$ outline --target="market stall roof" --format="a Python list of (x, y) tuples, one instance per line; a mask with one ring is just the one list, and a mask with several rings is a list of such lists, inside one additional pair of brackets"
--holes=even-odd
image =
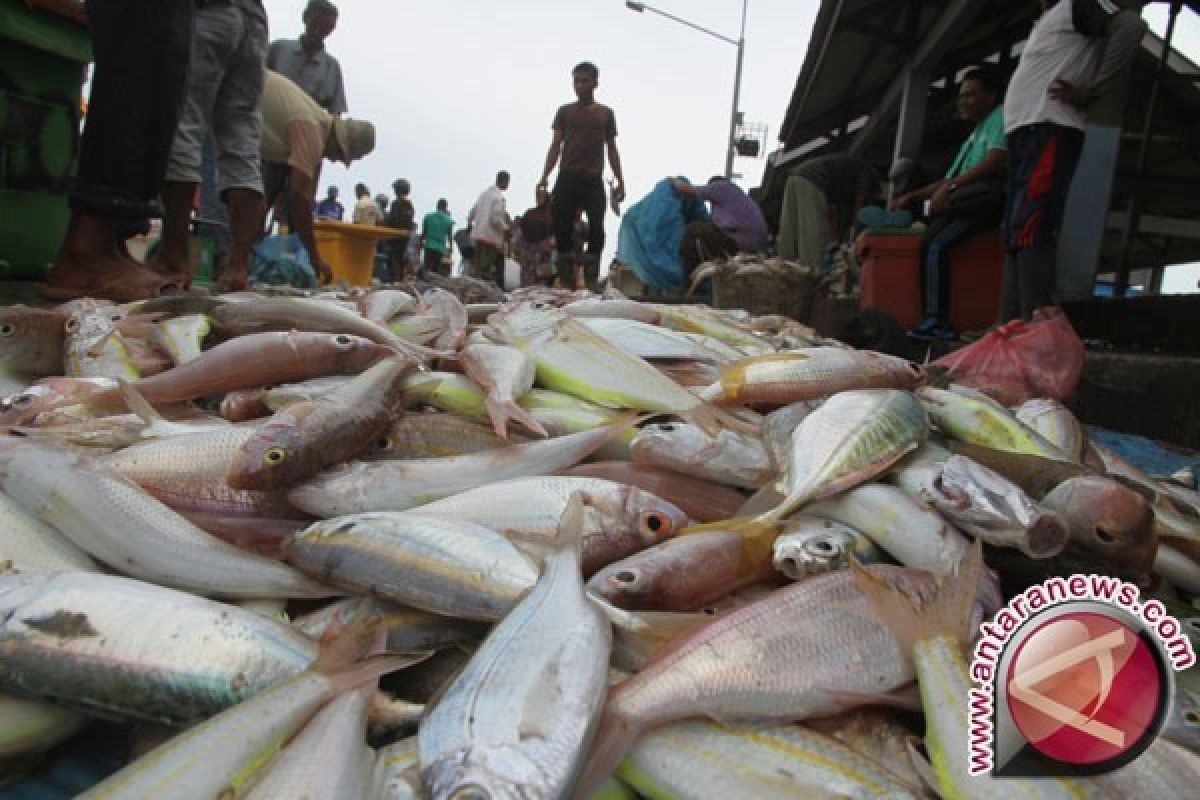
[[(777, 207), (789, 167), (818, 154), (849, 151), (868, 159), (885, 174), (890, 164), (902, 93), (901, 69), (912, 62), (928, 71), (932, 80), (927, 110), (922, 165), (929, 174), (944, 166), (967, 131), (954, 117), (955, 80), (963, 70), (987, 60), (1011, 71), (1040, 8), (1037, 2), (1002, 0), (824, 0), (817, 15), (809, 46), (779, 133), (781, 147), (771, 156), (758, 196), (770, 216)], [(1200, 68), (1176, 51), (1171, 52), (1160, 86), (1145, 174), (1138, 176), (1137, 163), (1150, 90), (1132, 91), (1123, 112), (1121, 153), (1111, 222), (1119, 223), (1131, 191), (1138, 187), (1146, 204), (1141, 232), (1131, 260), (1143, 265), (1200, 259), (1200, 239), (1179, 237), (1178, 220), (1200, 218), (1200, 127), (1193, 124), (1200, 114)], [(1135, 63), (1133, 86), (1153, 86), (1163, 41), (1150, 32)], [(1110, 254), (1118, 233), (1106, 235), (1105, 254)], [(1200, 2), (1191, 0), (1183, 5), (1200, 13)]]

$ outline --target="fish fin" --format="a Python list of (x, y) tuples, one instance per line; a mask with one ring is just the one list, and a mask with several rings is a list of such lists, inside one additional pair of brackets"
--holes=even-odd
[(152, 406), (137, 389), (133, 384), (119, 376), (116, 381), (122, 395), (130, 411), (144, 421), (148, 427), (169, 424)]
[(741, 433), (756, 436), (760, 435), (760, 426), (744, 421), (728, 411), (709, 404), (704, 404), (677, 414), (685, 421), (700, 428), (713, 437), (718, 434), (723, 427)]
[(425, 705), (413, 703), (394, 697), (387, 693), (377, 689), (371, 696), (368, 711), (368, 718), (373, 731), (382, 731), (400, 729), (416, 723), (420, 720), (426, 709)]
[(575, 491), (570, 496), (558, 522), (556, 535), (553, 541), (553, 550), (558, 551), (570, 551), (574, 553), (577, 559), (582, 557), (583, 539), (583, 533), (585, 526), (585, 507), (588, 503), (587, 495), (583, 492)]
[(632, 660), (616, 664), (623, 669), (636, 672), (647, 662), (667, 643), (679, 636), (711, 622), (715, 615), (707, 612), (678, 612), (632, 611), (618, 608), (592, 592), (588, 592), (588, 597), (605, 615), (613, 626), (614, 637), (623, 647), (615, 648), (613, 652)]
[(598, 787), (612, 774), (640, 735), (642, 727), (637, 720), (620, 713), (615, 707), (611, 694), (600, 719), (590, 751), (572, 795), (573, 800), (585, 800), (592, 797)]
[(911, 737), (905, 742), (911, 765), (918, 776), (932, 791), (941, 796), (941, 786), (935, 771), (932, 765), (927, 758), (918, 748), (919, 737)]
[[(359, 687), (384, 675), (419, 663), (432, 656), (433, 652), (422, 652), (418, 653), (403, 653), (374, 655), (332, 674), (330, 678), (338, 692), (345, 691)], [(325, 671), (318, 666), (319, 671)]]
[(918, 713), (922, 713), (923, 707), (917, 684), (913, 683), (887, 693), (867, 692), (859, 692), (840, 690), (826, 690), (827, 694), (832, 697), (839, 706), (841, 711), (846, 711), (863, 706), (880, 706)]
[(741, 517), (753, 517), (767, 512), (779, 506), (786, 497), (785, 491), (781, 491), (778, 485), (768, 484), (760, 489), (743, 504), (737, 511), (736, 516)]
[(950, 636), (963, 645), (970, 640), (972, 613), (983, 567), (982, 544), (977, 538), (974, 544), (952, 574), (940, 578), (932, 597), (923, 603), (916, 602), (908, 595), (890, 586), (883, 580), (867, 570), (855, 559), (850, 559), (850, 564), (860, 588), (868, 598), (878, 615), (905, 649), (909, 650), (918, 643), (940, 636)]
[(507, 440), (507, 423), (510, 418), (515, 420), (531, 431), (543, 437), (550, 436), (546, 430), (531, 413), (512, 400), (499, 400), (489, 396), (485, 401), (485, 407), (489, 418), (492, 422), (496, 435), (503, 439)]

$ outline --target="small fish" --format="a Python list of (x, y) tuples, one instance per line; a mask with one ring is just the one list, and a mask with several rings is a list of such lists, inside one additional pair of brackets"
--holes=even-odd
[(64, 371), (63, 360), (67, 315), (60, 310), (32, 308), (21, 305), (0, 306), (0, 364), (13, 372), (34, 377), (58, 375)]
[(202, 314), (190, 314), (170, 318), (159, 322), (150, 335), (150, 341), (169, 355), (176, 365), (192, 361), (199, 357), (203, 349), (203, 341), (211, 330), (211, 322), (207, 316)]
[(1040, 507), (1020, 488), (997, 473), (963, 456), (953, 454), (939, 468), (932, 471), (921, 495), (960, 529), (994, 546), (1014, 547), (1034, 559), (1050, 558), (1061, 552), (1070, 537), (1066, 522), (1056, 513)]
[(773, 510), (762, 515), (764, 519), (777, 520), (787, 516), (807, 504), (837, 494), (879, 475), (905, 455), (920, 446), (930, 433), (925, 411), (911, 393), (889, 389), (845, 391), (835, 395), (802, 421), (792, 434), (791, 448), (785, 481), (780, 481), (779, 490), (788, 492), (785, 500)]
[(632, 459), (636, 464), (668, 468), (683, 474), (741, 488), (754, 489), (762, 486), (775, 477), (776, 470), (761, 440), (754, 437), (724, 428), (711, 435), (698, 426), (680, 421), (646, 425), (639, 430), (630, 447)]
[(1140, 494), (1111, 479), (1098, 476), (1082, 476), (1063, 481), (1041, 500), (1042, 505), (1061, 514), (1066, 521), (1071, 539), (1087, 549), (1107, 558), (1117, 567), (1146, 573), (1152, 569), (1158, 541), (1153, 525), (1153, 514), (1149, 505)]
[(519, 350), (509, 346), (490, 344), (469, 344), (460, 352), (460, 359), (465, 373), (487, 393), (486, 408), (497, 435), (505, 439), (507, 435), (507, 422), (511, 417), (536, 434), (547, 437), (547, 431), (528, 411), (517, 404), (517, 399), (528, 392), (533, 386), (535, 375), (534, 364)]
[(363, 450), (387, 428), (401, 407), (404, 377), (415, 365), (405, 358), (393, 357), (381, 360), (346, 384), (314, 400), (287, 406), (258, 427), (254, 435), (243, 444), (230, 467), (226, 482), (235, 489), (270, 490), (294, 485), (325, 468), (343, 461)]
[(568, 501), (557, 536), (551, 542), (537, 586), (495, 628), (423, 720), (417, 732), (422, 781), (434, 798), (498, 797), (559, 798), (570, 796), (604, 703), (612, 635), (609, 622), (585, 592), (579, 574), (584, 523), (583, 498), (577, 494)]
[(852, 389), (912, 389), (924, 378), (921, 367), (903, 359), (875, 352), (826, 347), (818, 347), (791, 352), (750, 357), (725, 366), (722, 370), (720, 380), (702, 395), (707, 399), (718, 403), (783, 405), (817, 399)]
[(800, 514), (789, 518), (773, 546), (773, 561), (775, 569), (793, 580), (801, 580), (807, 577), (846, 568), (852, 558), (861, 563), (880, 563), (887, 558), (870, 538), (850, 527), (834, 521), (806, 514)]
[(673, 538), (607, 566), (593, 575), (588, 582), (588, 589), (618, 607), (631, 610), (682, 611), (699, 610), (739, 589), (772, 578), (771, 570), (746, 557), (742, 536), (734, 531), (709, 530), (704, 532)]
[(285, 542), (284, 551), (291, 564), (332, 584), (431, 612), (464, 619), (491, 620), (501, 619), (537, 581), (537, 567), (505, 537), (478, 524), (427, 517), (405, 512), (381, 512), (340, 517), (318, 522)]

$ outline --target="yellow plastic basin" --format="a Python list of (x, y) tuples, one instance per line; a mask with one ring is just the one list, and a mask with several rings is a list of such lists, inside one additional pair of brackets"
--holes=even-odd
[(343, 281), (351, 285), (370, 286), (377, 243), (383, 239), (405, 236), (410, 232), (394, 228), (326, 220), (315, 220), (313, 225), (316, 244), (321, 256), (332, 268), (334, 282)]

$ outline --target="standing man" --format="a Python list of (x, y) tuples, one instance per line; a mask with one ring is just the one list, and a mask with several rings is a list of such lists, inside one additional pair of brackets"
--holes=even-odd
[(594, 92), (598, 85), (598, 68), (590, 62), (582, 62), (571, 71), (577, 101), (559, 107), (552, 124), (553, 134), (542, 176), (537, 186), (544, 189), (561, 156), (561, 166), (552, 194), (552, 206), (556, 241), (555, 266), (562, 288), (572, 288), (574, 284), (573, 241), (575, 220), (579, 210), (586, 214), (588, 225), (587, 249), (582, 264), (589, 288), (598, 290), (599, 263), (605, 242), (604, 219), (607, 205), (603, 182), (605, 151), (616, 181), (612, 195), (617, 204), (624, 200), (625, 192), (622, 168), (615, 140), (617, 133), (614, 113), (610, 108), (595, 101)]
[(186, 86), (193, 11), (191, 0), (143, 0), (139, 2), (87, 3), (87, 15), (95, 62), (89, 110), (80, 144), (77, 169), (69, 200), (71, 212), (67, 230), (50, 271), (44, 293), (48, 299), (67, 300), (88, 295), (121, 303), (144, 299), (176, 287), (171, 280), (130, 258), (119, 245), (129, 225), (161, 214), (156, 198), (160, 192)]
[(340, 221), (344, 220), (344, 207), (339, 200), (339, 191), (337, 187), (332, 185), (327, 188), (327, 194), (325, 198), (316, 205), (314, 214), (317, 219)]
[(468, 215), (468, 224), (471, 230), (471, 240), (475, 247), (474, 269), (475, 274), (471, 276), (486, 281), (489, 277), (489, 272), (499, 287), (503, 288), (504, 249), (512, 227), (512, 220), (506, 210), (506, 201), (504, 193), (509, 186), (510, 176), (507, 171), (499, 171), (493, 185), (481, 193)]
[(1017, 318), (1031, 319), (1034, 309), (1051, 304), (1056, 275), (1056, 249), (1067, 195), (1082, 149), (1087, 108), (1101, 95), (1112, 79), (1123, 72), (1137, 51), (1147, 27), (1137, 11), (1125, 10), (1110, 0), (1041, 0), (1043, 13), (1035, 23), (1009, 87), (1003, 108), (1009, 148), (1008, 190), (1003, 230), (1007, 252), (998, 323)]
[(711, 219), (690, 222), (684, 232), (679, 251), (687, 280), (699, 264), (709, 259), (734, 255), (738, 253), (759, 253), (766, 249), (768, 231), (765, 219), (760, 208), (740, 187), (722, 176), (713, 176), (705, 186), (696, 187), (678, 178), (671, 178), (671, 183), (677, 193), (690, 195), (711, 205)]
[(448, 276), (450, 271), (447, 261), (451, 258), (453, 250), (452, 241), (454, 221), (448, 210), (448, 201), (441, 197), (437, 202), (436, 210), (426, 214), (423, 219), (420, 240), (424, 248), (423, 264), (417, 276), (424, 279), (429, 271)]
[[(376, 128), (368, 121), (332, 117), (289, 79), (268, 70), (265, 79), (262, 104), (263, 128), (261, 155), (264, 162), (283, 166), (287, 172), (285, 202), (293, 229), (308, 252), (314, 268), (322, 280), (332, 279), (332, 270), (319, 254), (313, 233), (313, 202), (317, 169), (325, 157), (348, 165), (374, 150)], [(266, 200), (269, 208), (279, 198), (268, 190)]]
[(271, 43), (267, 55), (267, 67), (289, 78), (324, 109), (334, 116), (345, 114), (348, 109), (340, 64), (325, 48), (325, 41), (334, 30), (338, 19), (338, 10), (330, 0), (309, 0), (302, 15), (304, 31), (297, 40), (280, 39)]
[(163, 186), (164, 218), (156, 265), (165, 274), (177, 277), (184, 287), (192, 280), (189, 253), (189, 222), (200, 176), (205, 138), (211, 135), (215, 144), (217, 171), (217, 193), (228, 207), (232, 240), (229, 259), (220, 281), (221, 290), (239, 289), (250, 269), (250, 251), (258, 233), (263, 212), (263, 194), (259, 156), (262, 130), (261, 101), (264, 78), (263, 65), (267, 42), (267, 16), (260, 0), (196, 4), (188, 87)]
[(392, 185), (395, 196), (390, 205), (385, 222), (386, 226), (405, 230), (406, 235), (383, 242), (388, 247), (390, 279), (394, 284), (406, 279), (409, 268), (408, 247), (415, 220), (415, 210), (409, 196), (412, 190), (409, 181), (405, 179), (397, 179)]
[(879, 179), (870, 165), (859, 159), (844, 155), (827, 155), (808, 160), (795, 169), (786, 181), (779, 224), (778, 253), (781, 258), (800, 261), (803, 265), (816, 268), (823, 265), (828, 244), (841, 240), (869, 196), (879, 190)]
[(364, 183), (357, 183), (355, 189), (356, 201), (352, 215), (352, 223), (357, 224), (362, 224), (378, 226), (382, 223), (382, 213), (375, 199), (371, 197), (369, 189)]

